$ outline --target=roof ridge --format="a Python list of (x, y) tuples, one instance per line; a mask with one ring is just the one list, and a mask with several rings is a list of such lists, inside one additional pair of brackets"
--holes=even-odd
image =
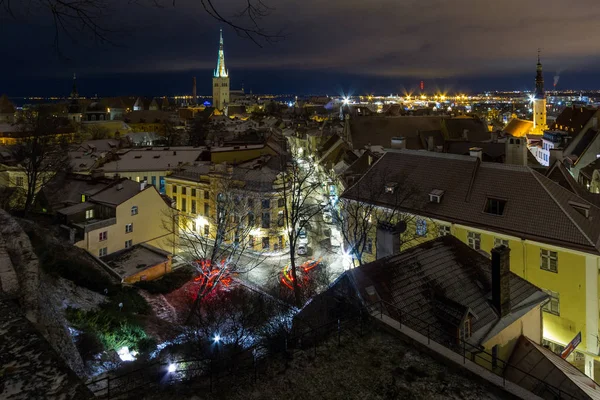
[[(576, 227), (580, 232), (588, 241), (592, 246), (598, 250), (598, 248), (596, 244), (581, 227), (572, 217), (560, 203), (553, 195), (543, 182), (537, 177), (535, 171), (528, 167), (531, 173), (534, 178), (543, 188), (548, 194), (555, 203), (567, 217)], [(553, 181), (549, 180), (553, 184), (557, 184)], [(590, 203), (583, 198), (586, 203)], [(575, 194), (575, 196), (580, 197)]]

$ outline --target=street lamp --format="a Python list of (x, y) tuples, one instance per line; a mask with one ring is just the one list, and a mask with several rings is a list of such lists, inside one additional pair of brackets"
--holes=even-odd
[(217, 344), (219, 343), (221, 339), (219, 334), (215, 334), (213, 338), (214, 343)]
[(176, 365), (172, 363), (170, 365), (169, 363), (168, 369), (168, 373), (174, 373), (176, 370)]

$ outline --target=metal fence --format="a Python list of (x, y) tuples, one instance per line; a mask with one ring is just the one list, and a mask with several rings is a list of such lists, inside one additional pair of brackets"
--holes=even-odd
[[(460, 338), (450, 338), (447, 332), (429, 322), (408, 313), (397, 306), (382, 300), (369, 305), (370, 313), (379, 313), (381, 318), (385, 315), (398, 322), (400, 328), (404, 325), (426, 337), (429, 345), (433, 341), (463, 357), (463, 362), (470, 360), (502, 378), (503, 386), (506, 386), (505, 371), (509, 364), (505, 361), (479, 347), (473, 345)], [(511, 369), (523, 375), (521, 381), (528, 379), (530, 384), (523, 388), (544, 399), (574, 399), (579, 398), (558, 388), (510, 364)], [(518, 382), (512, 382), (520, 386)]]
[(264, 372), (269, 361), (279, 355), (283, 355), (284, 359), (293, 358), (295, 354), (302, 352), (317, 355), (319, 345), (334, 334), (338, 343), (341, 344), (342, 334), (350, 332), (362, 335), (364, 330), (364, 318), (369, 316), (361, 312), (338, 318), (315, 328), (305, 329), (293, 335), (283, 335), (268, 346), (260, 344), (232, 355), (220, 356), (217, 349), (211, 357), (196, 359), (188, 359), (169, 362), (154, 362), (137, 369), (117, 375), (110, 375), (88, 382), (87, 386), (97, 398), (108, 399), (125, 399), (140, 393), (168, 388), (174, 384), (181, 385), (189, 384), (196, 388), (213, 391), (215, 387), (227, 378), (234, 378), (240, 381), (246, 380), (256, 382), (260, 374)]

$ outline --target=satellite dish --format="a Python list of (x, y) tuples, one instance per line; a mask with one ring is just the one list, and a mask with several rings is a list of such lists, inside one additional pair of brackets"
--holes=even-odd
[(405, 221), (401, 221), (396, 224), (395, 228), (398, 233), (403, 233), (406, 231), (407, 227), (407, 225)]

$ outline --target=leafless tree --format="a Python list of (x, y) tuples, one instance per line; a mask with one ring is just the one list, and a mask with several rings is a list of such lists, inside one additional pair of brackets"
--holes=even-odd
[[(380, 173), (381, 179), (373, 180), (361, 179), (351, 187), (352, 198), (340, 198), (338, 220), (347, 255), (352, 258), (352, 266), (359, 266), (365, 263), (364, 254), (375, 252), (374, 246), (378, 224), (387, 223), (396, 226), (400, 231), (400, 246), (399, 251), (408, 247), (425, 237), (438, 234), (436, 225), (433, 220), (424, 218), (410, 212), (423, 204), (425, 198), (417, 186), (411, 183), (405, 175), (401, 176), (394, 172), (394, 182), (386, 182), (386, 177), (392, 176), (392, 171), (384, 171)], [(380, 200), (384, 196), (387, 200), (383, 206)]]
[(65, 129), (64, 121), (55, 117), (41, 106), (35, 109), (24, 111), (17, 122), (20, 138), (20, 142), (13, 147), (13, 156), (17, 161), (25, 175), (23, 184), (26, 188), (26, 194), (23, 206), (23, 210), (25, 215), (30, 211), (33, 205), (36, 193), (41, 189), (59, 172), (65, 172), (71, 168), (68, 155), (69, 137), (70, 132), (61, 134), (61, 130)]
[[(219, 177), (211, 187), (215, 202), (209, 204), (209, 209), (200, 209), (198, 205), (196, 210), (182, 210), (177, 216), (177, 223), (171, 215), (164, 220), (165, 228), (178, 229), (178, 240), (172, 247), (177, 247), (179, 256), (198, 271), (195, 299), (190, 311), (188, 322), (199, 312), (201, 301), (219, 287), (229, 285), (233, 277), (239, 274), (247, 273), (264, 262), (264, 257), (258, 252), (253, 252), (254, 247), (252, 231), (258, 226), (254, 212), (260, 201), (252, 192), (244, 190), (243, 178), (234, 179), (231, 172), (225, 164), (215, 166), (214, 175)], [(217, 205), (213, 211), (210, 204)]]
[[(92, 40), (97, 43), (115, 45), (119, 44), (114, 40), (115, 35), (124, 31), (111, 27), (110, 20), (116, 8), (121, 2), (117, 0), (32, 0), (26, 1), (0, 0), (0, 17), (8, 17), (17, 20), (27, 20), (38, 17), (45, 18), (51, 21), (54, 28), (54, 47), (60, 53), (62, 38), (66, 38), (72, 42), (77, 43), (83, 38)], [(260, 47), (262, 42), (270, 42), (279, 39), (283, 35), (267, 32), (261, 25), (261, 20), (269, 15), (274, 10), (261, 0), (240, 0), (240, 9), (235, 15), (229, 16), (224, 14), (223, 7), (218, 0), (197, 0), (198, 3), (209, 16), (233, 29), (239, 36), (249, 39)], [(176, 7), (177, 0), (129, 0), (125, 3), (130, 7), (148, 5), (161, 8), (169, 6)]]
[(167, 146), (174, 146), (180, 143), (181, 137), (182, 132), (169, 120), (165, 120), (162, 125), (161, 132), (166, 142)]
[(280, 196), (284, 201), (284, 225), (287, 230), (290, 264), (295, 302), (296, 306), (301, 307), (303, 296), (298, 277), (296, 261), (296, 250), (301, 232), (307, 228), (310, 222), (322, 213), (325, 206), (321, 205), (320, 183), (317, 177), (317, 172), (315, 164), (302, 159), (292, 160), (282, 156), (281, 175), (281, 183), (279, 187)]
[(106, 127), (101, 125), (91, 124), (83, 125), (82, 129), (84, 136), (92, 140), (106, 139), (110, 137), (110, 130)]

